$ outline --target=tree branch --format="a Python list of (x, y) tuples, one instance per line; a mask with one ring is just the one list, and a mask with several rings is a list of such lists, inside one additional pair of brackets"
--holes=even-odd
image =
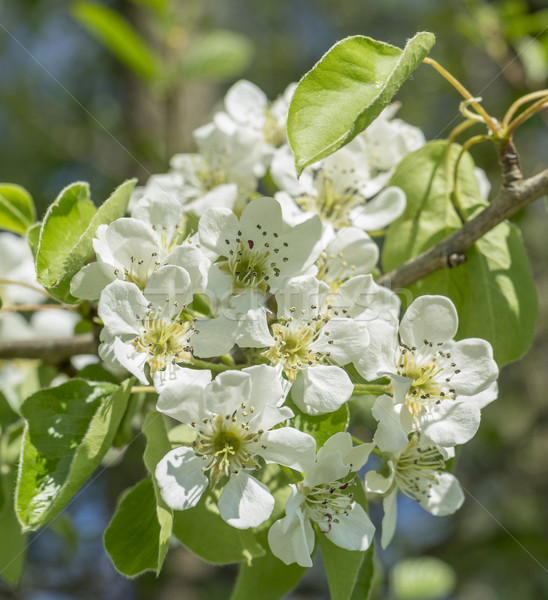
[(57, 364), (65, 361), (78, 354), (97, 354), (98, 342), (93, 334), (89, 333), (87, 334), (82, 334), (69, 338), (63, 338), (51, 340), (34, 340), (8, 341), (0, 342), (0, 359), (11, 359), (15, 358), (32, 359), (40, 359), (51, 364)]
[[(503, 174), (505, 183), (496, 199), (479, 214), (445, 239), (393, 270), (379, 277), (378, 283), (392, 289), (407, 287), (416, 281), (440, 269), (454, 267), (465, 262), (463, 253), (479, 239), (498, 224), (507, 219), (548, 192), (548, 169), (528, 179), (521, 179), (517, 175), (515, 158), (510, 155), (509, 163)], [(501, 156), (501, 163), (505, 157)]]

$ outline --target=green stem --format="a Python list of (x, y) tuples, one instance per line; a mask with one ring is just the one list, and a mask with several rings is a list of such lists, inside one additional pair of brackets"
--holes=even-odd
[(502, 121), (502, 126), (506, 131), (509, 126), (510, 122), (512, 118), (518, 109), (523, 105), (531, 101), (536, 100), (540, 98), (548, 98), (548, 90), (545, 89), (530, 93), (520, 98), (513, 103), (508, 110)]
[(227, 365), (219, 363), (214, 363), (206, 361), (201, 360), (194, 358), (192, 361), (191, 365), (198, 367), (202, 369), (207, 369), (219, 373), (234, 369), (238, 370), (247, 367), (252, 366), (248, 364), (231, 365)]
[(150, 386), (133, 386), (130, 393), (135, 394), (140, 393), (151, 394), (156, 393), (156, 391), (154, 387)]
[(454, 165), (453, 174), (453, 191), (450, 195), (450, 198), (453, 205), (463, 224), (467, 221), (465, 208), (460, 199), (458, 187), (458, 169), (462, 158), (469, 148), (478, 143), (485, 141), (490, 141), (493, 139), (488, 135), (484, 134), (480, 135), (474, 136), (466, 141), (463, 145)]
[(422, 62), (430, 65), (440, 73), (465, 99), (470, 101), (470, 104), (483, 119), (488, 128), (492, 131), (493, 135), (498, 138), (502, 132), (500, 125), (492, 118), (475, 98), (454, 76), (436, 61), (428, 57), (425, 57)]
[(383, 384), (355, 384), (354, 387), (353, 395), (376, 395), (386, 393), (387, 389), (387, 386)]
[(535, 114), (541, 110), (548, 107), (548, 97), (545, 96), (533, 104), (512, 121), (510, 123), (507, 128), (505, 133), (507, 138), (510, 139), (516, 129)]

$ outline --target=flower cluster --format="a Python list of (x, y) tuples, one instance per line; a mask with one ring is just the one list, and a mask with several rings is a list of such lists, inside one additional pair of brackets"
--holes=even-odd
[[(272, 104), (255, 85), (242, 80), (228, 91), (223, 108), (211, 122), (194, 132), (198, 153), (173, 156), (170, 172), (155, 176), (133, 195), (130, 216), (99, 227), (93, 243), (97, 258), (72, 278), (72, 295), (97, 302), (102, 325), (100, 355), (111, 368), (124, 368), (160, 394), (156, 410), (186, 425), (191, 432), (189, 443), (174, 448), (157, 464), (156, 478), (166, 504), (178, 511), (196, 506), (213, 489), (221, 517), (234, 528), (245, 529), (271, 521), (268, 537), (271, 551), (284, 562), (310, 566), (316, 533), (347, 550), (365, 550), (370, 544), (375, 530), (355, 489), (372, 450), (383, 466), (365, 473), (365, 489), (384, 496), (383, 547), (392, 539), (396, 520), (396, 498), (398, 489), (437, 516), (455, 511), (464, 500), (460, 486), (445, 464), (456, 446), (470, 440), (478, 428), (481, 408), (496, 397), (497, 370), (489, 343), (478, 339), (454, 341), (459, 319), (451, 301), (441, 296), (423, 296), (411, 303), (400, 322), (400, 301), (393, 292), (378, 285), (373, 278), (380, 250), (368, 233), (382, 231), (405, 210), (406, 199), (402, 189), (387, 185), (399, 160), (425, 143), (421, 131), (393, 117), (397, 107), (388, 107), (372, 125), (345, 147), (306, 169), (298, 180), (285, 136), (285, 121), (293, 86)], [(359, 375), (362, 387), (373, 381), (385, 391), (375, 401), (372, 414), (379, 423), (370, 443), (354, 446), (348, 431), (333, 431), (329, 439), (316, 439), (295, 425), (347, 407)], [(272, 462), (291, 474), (284, 517), (263, 473)], [(266, 172), (277, 188), (272, 197), (263, 196)]]

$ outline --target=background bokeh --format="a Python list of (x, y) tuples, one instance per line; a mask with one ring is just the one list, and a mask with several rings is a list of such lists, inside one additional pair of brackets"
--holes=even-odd
[[(548, 86), (548, 9), (545, 0), (448, 0), (385, 0), (381, 3), (362, 0), (185, 0), (95, 1), (129, 23), (147, 45), (128, 47), (123, 37), (102, 41), (96, 23), (101, 14), (84, 2), (61, 0), (5, 0), (0, 6), (0, 179), (27, 187), (42, 212), (64, 186), (76, 180), (89, 180), (97, 204), (125, 179), (137, 175), (143, 184), (151, 173), (166, 172), (171, 154), (192, 150), (192, 130), (206, 121), (228, 87), (242, 76), (256, 83), (273, 99), (311, 67), (332, 44), (347, 35), (363, 34), (401, 46), (415, 31), (430, 30), (438, 36), (432, 55), (480, 97), (491, 114), (500, 116), (519, 95)], [(454, 517), (433, 518), (407, 499), (401, 501), (398, 533), (388, 552), (379, 553), (381, 567), (375, 599), (428, 600), (422, 591), (404, 597), (398, 577), (428, 578), (416, 563), (390, 577), (391, 567), (401, 559), (426, 555), (440, 558), (456, 572), (457, 586), (447, 598), (458, 600), (532, 600), (548, 598), (548, 327), (547, 210), (543, 199), (515, 218), (521, 226), (538, 285), (540, 309), (536, 341), (524, 359), (502, 370), (499, 400), (485, 409), (480, 432), (459, 455), (455, 471), (467, 493), (467, 502)], [(149, 575), (132, 582), (117, 575), (102, 549), (101, 535), (113, 511), (117, 495), (141, 476), (143, 440), (137, 439), (119, 465), (102, 473), (80, 493), (61, 519), (31, 538), (23, 581), (15, 591), (0, 582), (0, 597), (33, 600), (111, 599), (208, 600), (228, 598), (236, 574), (235, 567), (216, 569), (200, 561), (183, 548), (174, 546), (159, 579)], [(431, 69), (422, 65), (399, 93), (400, 117), (423, 129), (428, 139), (446, 136), (458, 121), (459, 95)], [(516, 141), (526, 176), (548, 167), (547, 114), (532, 118), (517, 134)], [(320, 565), (311, 570), (290, 598), (329, 598)], [(472, 150), (477, 163), (487, 171), (496, 191), (498, 176), (495, 149), (484, 144)], [(379, 517), (379, 506), (372, 501), (372, 515)], [(409, 595), (416, 587), (403, 585)]]

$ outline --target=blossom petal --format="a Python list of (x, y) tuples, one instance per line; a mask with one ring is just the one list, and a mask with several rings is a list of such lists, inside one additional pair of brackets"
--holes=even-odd
[(312, 567), (311, 555), (314, 549), (315, 537), (314, 531), (309, 520), (304, 514), (302, 509), (298, 509), (292, 519), (288, 516), (275, 522), (268, 531), (268, 540), (270, 548), (273, 554), (287, 565), (297, 562), (296, 563), (303, 567)]
[(231, 414), (240, 408), (242, 403), (250, 398), (251, 382), (249, 375), (242, 371), (231, 370), (220, 374), (216, 378), (208, 387), (206, 394), (206, 404), (209, 410), (216, 413), (225, 414)]
[(461, 371), (451, 376), (451, 385), (456, 391), (457, 395), (472, 396), (483, 390), (494, 381), (498, 376), (498, 368), (493, 356), (492, 347), (486, 340), (475, 338), (468, 338), (449, 344), (452, 362), (453, 360)]
[(114, 340), (114, 344), (113, 348), (116, 359), (122, 366), (139, 379), (140, 382), (144, 385), (149, 385), (149, 382), (145, 374), (144, 369), (147, 359), (146, 353), (137, 351), (131, 343), (124, 343), (118, 336)]
[(202, 471), (203, 461), (195, 455), (192, 449), (185, 447), (180, 447), (171, 451), (161, 459), (156, 468), (155, 475), (159, 485), (162, 497), (168, 506), (176, 510), (185, 510), (196, 505), (207, 487), (208, 481)]
[(383, 499), (384, 516), (382, 522), (381, 547), (385, 550), (392, 539), (395, 532), (397, 519), (397, 487)]
[(354, 364), (360, 375), (362, 375), (366, 380), (371, 381), (380, 377), (382, 373), (393, 371), (395, 366), (396, 352), (398, 344), (397, 333), (397, 320), (387, 321), (382, 319), (378, 319), (367, 323), (370, 340), (362, 355)]
[(265, 459), (266, 463), (277, 463), (297, 470), (302, 472), (306, 472), (311, 468), (315, 461), (316, 455), (316, 443), (313, 437), (301, 431), (291, 427), (284, 427), (282, 428), (265, 432), (261, 438), (256, 452)]
[(211, 372), (206, 370), (199, 370), (184, 368), (175, 365), (171, 370), (171, 377), (162, 376), (163, 372), (157, 372), (154, 377), (155, 390), (160, 393), (156, 407), (158, 411), (182, 422), (189, 425), (193, 422), (199, 420), (206, 415), (204, 393), (211, 380)]
[(128, 334), (139, 335), (139, 322), (144, 316), (147, 310), (148, 302), (136, 285), (124, 281), (116, 280), (111, 283), (103, 290), (98, 306), (98, 313), (105, 326), (113, 336)]
[(429, 491), (429, 495), (421, 497), (420, 503), (427, 511), (436, 516), (442, 516), (452, 514), (459, 509), (464, 501), (464, 494), (457, 479), (453, 475), (444, 472), (440, 474), (437, 482), (433, 484)]
[(352, 223), (356, 226), (367, 231), (373, 231), (383, 229), (401, 215), (405, 209), (406, 203), (406, 196), (402, 189), (394, 186), (385, 189), (363, 207), (360, 207), (352, 211), (351, 218)]
[(112, 265), (100, 262), (94, 262), (83, 267), (73, 278), (70, 285), (71, 294), (77, 298), (89, 300), (97, 300), (100, 296), (102, 291), (106, 286), (117, 278), (114, 273), (115, 269)]
[(404, 429), (400, 415), (401, 411), (409, 412), (404, 404), (395, 404), (392, 398), (387, 395), (382, 395), (376, 399), (371, 412), (379, 424), (374, 436), (374, 441), (381, 451), (386, 452), (396, 452), (402, 450), (408, 443), (408, 433), (411, 431)]
[(456, 334), (458, 327), (458, 316), (454, 305), (450, 299), (444, 296), (434, 296), (426, 295), (418, 298), (410, 305), (402, 319), (400, 326), (400, 337), (405, 344), (410, 347), (416, 346), (418, 348), (424, 346), (424, 340), (434, 345), (451, 340)]
[(328, 356), (339, 365), (345, 365), (355, 360), (358, 361), (369, 344), (370, 336), (365, 324), (349, 318), (332, 318), (321, 330), (317, 340), (309, 346), (312, 351), (321, 353)]
[(351, 435), (347, 432), (338, 432), (330, 437), (318, 451), (316, 460), (319, 463), (326, 459), (328, 455), (335, 453), (340, 453), (343, 462), (349, 466), (351, 471), (358, 471), (367, 461), (374, 444), (361, 444), (353, 447)]
[(144, 291), (145, 297), (153, 303), (157, 308), (161, 309), (168, 319), (180, 314), (185, 305), (192, 301), (193, 295), (191, 284), (190, 277), (187, 271), (181, 267), (173, 265), (165, 265), (150, 275), (146, 283)]
[(239, 229), (238, 219), (231, 209), (220, 208), (211, 208), (205, 211), (200, 219), (198, 229), (201, 244), (221, 256), (226, 256), (228, 252), (229, 246), (225, 240), (227, 240), (231, 243), (238, 237), (237, 233)]
[(224, 488), (218, 502), (218, 506), (221, 517), (230, 525), (239, 529), (245, 529), (258, 526), (269, 518), (273, 510), (275, 501), (267, 486), (244, 471), (240, 472), (232, 476)]
[(193, 352), (195, 356), (203, 358), (218, 356), (228, 353), (235, 344), (236, 331), (235, 322), (223, 316), (213, 319), (199, 319), (193, 324), (198, 334), (193, 335), (192, 342)]
[(374, 536), (375, 528), (365, 510), (359, 504), (355, 503), (347, 515), (340, 515), (338, 524), (333, 522), (329, 532), (325, 534), (331, 542), (344, 549), (355, 551), (364, 551), (370, 546)]
[(347, 373), (340, 367), (329, 365), (318, 365), (305, 368), (299, 373), (292, 389), (292, 398), (301, 410), (309, 414), (322, 414), (335, 411), (351, 397), (354, 387)]
[(448, 398), (433, 406), (426, 412), (418, 417), (418, 428), (439, 446), (450, 447), (468, 442), (475, 434), (479, 427), (481, 418), (480, 407), (473, 400), (457, 397), (456, 401)]

